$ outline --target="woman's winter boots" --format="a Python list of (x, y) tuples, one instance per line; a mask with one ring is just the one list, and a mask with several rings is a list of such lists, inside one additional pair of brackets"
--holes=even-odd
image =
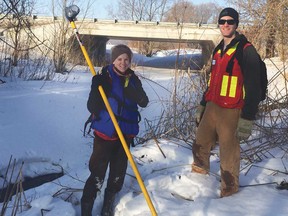
[(92, 211), (94, 203), (94, 199), (93, 201), (89, 201), (89, 202), (81, 200), (81, 216), (92, 216)]
[(104, 197), (103, 208), (102, 206), (101, 216), (114, 216), (114, 211), (113, 207), (116, 194), (111, 192), (106, 189), (105, 192)]

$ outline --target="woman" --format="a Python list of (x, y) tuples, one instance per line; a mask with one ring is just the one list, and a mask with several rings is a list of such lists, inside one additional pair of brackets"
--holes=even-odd
[(134, 137), (139, 133), (139, 127), (140, 115), (138, 111), (138, 105), (141, 107), (146, 107), (149, 101), (145, 92), (142, 87), (141, 81), (130, 68), (133, 52), (125, 45), (121, 44), (112, 47), (111, 60), (112, 64), (102, 68), (101, 72), (93, 77), (87, 107), (93, 118), (91, 125), (95, 136), (93, 150), (89, 163), (90, 175), (85, 184), (81, 201), (81, 212), (82, 216), (91, 216), (93, 207), (94, 201), (103, 184), (106, 172), (109, 164), (109, 173), (104, 196), (104, 201), (101, 213), (102, 216), (109, 216), (114, 215), (113, 210), (113, 205), (116, 193), (120, 191), (123, 185), (127, 167), (127, 157), (123, 147), (107, 110), (98, 89), (99, 85), (103, 87), (110, 105), (129, 148)]

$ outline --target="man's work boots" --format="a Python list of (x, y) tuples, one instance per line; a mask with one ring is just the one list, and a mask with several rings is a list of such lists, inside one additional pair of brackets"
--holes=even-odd
[(193, 162), (192, 165), (192, 172), (201, 174), (205, 175), (208, 174), (208, 171), (198, 166), (196, 166)]
[(106, 189), (105, 192), (104, 197), (103, 208), (102, 206), (101, 216), (114, 216), (114, 211), (113, 207), (116, 194), (111, 192)]
[(221, 189), (220, 198), (227, 197), (232, 195), (238, 192), (238, 188), (231, 188), (227, 189), (227, 187), (224, 191), (224, 189)]
[(94, 199), (93, 201), (89, 201), (89, 202), (81, 200), (81, 216), (92, 216), (92, 211), (94, 203)]

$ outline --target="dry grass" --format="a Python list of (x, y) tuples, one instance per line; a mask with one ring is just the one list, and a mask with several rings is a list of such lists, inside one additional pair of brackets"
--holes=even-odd
[[(273, 76), (269, 77), (269, 90), (267, 99), (259, 104), (259, 110), (252, 134), (249, 140), (241, 144), (241, 157), (251, 163), (253, 163), (269, 157), (275, 157), (275, 150), (279, 149), (283, 150), (283, 157), (287, 156), (288, 146), (288, 125), (287, 78), (286, 72), (287, 63), (282, 62), (277, 58), (271, 59), (266, 63), (269, 68), (273, 68)], [(184, 71), (180, 71), (174, 78), (177, 80), (172, 88), (176, 90), (171, 92), (171, 101), (162, 101), (166, 107), (159, 117), (151, 121), (145, 120), (145, 136), (136, 139), (139, 144), (143, 143), (148, 140), (152, 139), (156, 140), (162, 138), (166, 138), (174, 140), (182, 140), (187, 144), (187, 148), (191, 149), (195, 140), (196, 126), (194, 115), (206, 85), (207, 78), (204, 71), (197, 74), (188, 74)]]

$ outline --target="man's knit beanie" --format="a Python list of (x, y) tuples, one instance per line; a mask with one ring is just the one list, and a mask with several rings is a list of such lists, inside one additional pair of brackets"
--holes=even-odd
[(129, 62), (131, 62), (133, 54), (130, 48), (127, 46), (123, 44), (118, 44), (120, 45), (117, 45), (112, 48), (111, 57), (111, 62), (113, 63), (117, 57), (121, 55), (122, 54), (126, 53), (127, 54), (129, 58)]
[(219, 19), (218, 19), (219, 21), (222, 17), (227, 16), (229, 16), (233, 18), (236, 21), (237, 27), (239, 23), (239, 16), (238, 12), (234, 9), (229, 7), (226, 8), (225, 8), (221, 11), (219, 15)]

